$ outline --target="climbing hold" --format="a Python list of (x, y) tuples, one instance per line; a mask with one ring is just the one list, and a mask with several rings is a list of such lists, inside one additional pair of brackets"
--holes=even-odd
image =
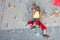
[(9, 32), (9, 31), (10, 30), (6, 31)]
[(52, 2), (52, 1), (53, 0), (49, 1)]
[(47, 22), (43, 23), (46, 25), (47, 25)]
[(50, 16), (53, 17), (58, 17), (59, 15), (59, 11), (56, 7), (54, 11), (54, 9), (50, 10), (54, 13)]
[(12, 32), (12, 28), (10, 31)]
[(20, 34), (22, 31), (23, 33), (22, 29), (19, 29)]
[(58, 10), (58, 8), (55, 8), (55, 10)]
[(8, 5), (9, 8), (13, 8), (14, 7), (11, 3), (10, 5), (10, 1)]
[(16, 0), (12, 1), (15, 3), (16, 3)]
[(2, 0), (2, 4), (4, 1), (5, 0)]
[(6, 23), (6, 27), (8, 27), (8, 23)]
[(56, 21), (53, 22), (56, 23)]
[(14, 7), (15, 8), (16, 8), (15, 4)]
[(32, 11), (27, 12), (30, 14), (31, 12)]
[(13, 5), (8, 5), (9, 8), (13, 8)]
[(21, 3), (22, 3), (22, 0), (18, 1)]
[(16, 19), (16, 17), (13, 18)]
[(35, 35), (38, 36), (41, 34), (38, 32), (36, 32)]
[(2, 8), (2, 4), (1, 2), (1, 6)]
[(53, 13), (49, 14), (51, 16), (54, 14), (51, 14)]
[(60, 0), (53, 0), (52, 3), (53, 1), (53, 5), (58, 6), (60, 6)]
[(59, 15), (59, 13), (54, 13), (54, 17), (58, 17)]
[(14, 32), (14, 30), (11, 30), (11, 32)]
[(44, 13), (46, 13), (44, 8), (42, 11)]
[(28, 25), (29, 24), (25, 24), (26, 28)]
[(17, 29), (19, 30), (15, 30), (18, 32), (22, 33), (22, 29)]
[(28, 20), (23, 20), (23, 22), (26, 22)]
[(29, 7), (27, 7), (27, 10), (29, 10)]
[(50, 16), (53, 17), (54, 17), (54, 15)]

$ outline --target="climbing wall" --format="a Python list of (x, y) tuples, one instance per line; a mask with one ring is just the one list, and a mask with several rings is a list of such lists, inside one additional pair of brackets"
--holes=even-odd
[(2, 17), (4, 16), (2, 15), (4, 10), (2, 9), (4, 9), (2, 1), (0, 0), (0, 29), (1, 27), (1, 26), (3, 18)]
[(60, 26), (60, 20), (59, 22), (60, 18), (60, 12), (57, 17), (52, 15), (54, 14), (51, 12), (51, 9), (55, 9), (53, 10), (58, 11), (60, 10), (60, 6), (58, 6), (54, 5), (52, 0), (0, 0), (0, 29), (4, 30), (15, 29), (19, 29), (23, 28), (21, 29), (29, 28), (28, 24), (27, 26), (27, 21), (32, 20), (32, 9), (31, 11), (32, 4), (31, 6), (32, 2), (34, 2), (39, 6), (40, 6), (42, 13), (46, 13), (47, 15), (48, 16), (40, 19), (44, 24), (44, 25), (48, 27), (51, 26)]
[(0, 25), (1, 23), (1, 17), (2, 11), (1, 8), (2, 10), (1, 5), (1, 0), (0, 3)]

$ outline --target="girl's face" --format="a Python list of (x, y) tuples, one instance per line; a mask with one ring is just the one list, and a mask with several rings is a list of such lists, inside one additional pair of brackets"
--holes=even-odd
[(38, 5), (36, 8), (36, 11), (40, 11), (40, 7)]

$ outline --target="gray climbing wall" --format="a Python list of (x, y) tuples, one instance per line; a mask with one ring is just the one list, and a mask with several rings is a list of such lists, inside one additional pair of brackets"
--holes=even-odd
[(2, 24), (3, 16), (4, 7), (2, 6), (4, 6), (1, 0), (0, 0), (0, 29), (2, 25), (1, 24)]
[(34, 2), (38, 5), (40, 6), (41, 10), (43, 13), (47, 13), (49, 15), (47, 17), (39, 19), (48, 27), (49, 26), (60, 26), (60, 15), (57, 17), (52, 17), (51, 13), (52, 15), (51, 10), (52, 9), (53, 9), (57, 10), (55, 9), (60, 10), (60, 7), (55, 6), (52, 4), (52, 0), (3, 0), (3, 2), (0, 0), (0, 29), (5, 30), (14, 29), (18, 29), (23, 28), (21, 29), (29, 28), (28, 24), (27, 26), (27, 21), (32, 20), (32, 13), (31, 9), (32, 5), (31, 7), (32, 2)]
[(1, 0), (0, 3), (0, 25), (1, 23), (1, 17), (2, 11), (1, 8), (2, 10), (1, 4)]
[[(58, 11), (60, 10), (60, 6), (55, 6), (52, 4), (52, 0), (0, 0), (0, 40), (60, 40), (60, 12), (58, 17), (53, 17), (53, 12), (52, 14), (51, 9), (55, 9), (53, 10)], [(31, 9), (32, 5), (31, 7), (32, 2), (34, 2), (39, 6), (40, 6), (42, 14), (43, 13), (47, 13), (47, 17), (41, 18), (40, 19), (43, 24), (47, 27), (47, 34), (50, 36), (49, 39), (46, 39), (44, 36), (43, 38), (43, 34), (42, 36), (43, 32), (40, 27), (39, 29), (38, 26), (35, 28), (31, 30), (29, 26), (27, 25), (27, 21), (33, 20), (32, 19), (32, 10)]]

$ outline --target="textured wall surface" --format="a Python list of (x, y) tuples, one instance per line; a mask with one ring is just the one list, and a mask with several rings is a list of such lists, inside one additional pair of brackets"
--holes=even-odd
[[(57, 12), (60, 10), (60, 6), (57, 6), (53, 5), (53, 1), (51, 0), (0, 0), (0, 40), (60, 40), (60, 12), (57, 17), (55, 16), (54, 18), (53, 14), (54, 15), (52, 11), (50, 10), (53, 9)], [(41, 18), (39, 19), (43, 22), (41, 23), (45, 23), (44, 24), (47, 28), (47, 34), (50, 36), (49, 39), (48, 39), (44, 37), (43, 36), (42, 34), (44, 33), (42, 32), (41, 28), (38, 28), (38, 26), (34, 29), (31, 30), (29, 26), (27, 25), (27, 21), (33, 20), (32, 19), (32, 10), (31, 9), (32, 5), (31, 7), (32, 2), (35, 2), (39, 7), (40, 5), (41, 11), (42, 13), (46, 13), (47, 15), (47, 17)]]
[(40, 6), (41, 10), (43, 13), (47, 13), (49, 15), (47, 17), (39, 19), (48, 27), (49, 26), (60, 26), (60, 15), (57, 17), (52, 17), (53, 12), (52, 14), (51, 9), (60, 10), (60, 7), (59, 6), (55, 6), (52, 4), (52, 0), (35, 0), (37, 1), (33, 0), (0, 0), (0, 29), (4, 30), (9, 29), (16, 29), (25, 28), (29, 28), (28, 24), (27, 26), (27, 21), (32, 20), (32, 10), (31, 9), (32, 5), (31, 7), (32, 2), (34, 2), (38, 5)]

